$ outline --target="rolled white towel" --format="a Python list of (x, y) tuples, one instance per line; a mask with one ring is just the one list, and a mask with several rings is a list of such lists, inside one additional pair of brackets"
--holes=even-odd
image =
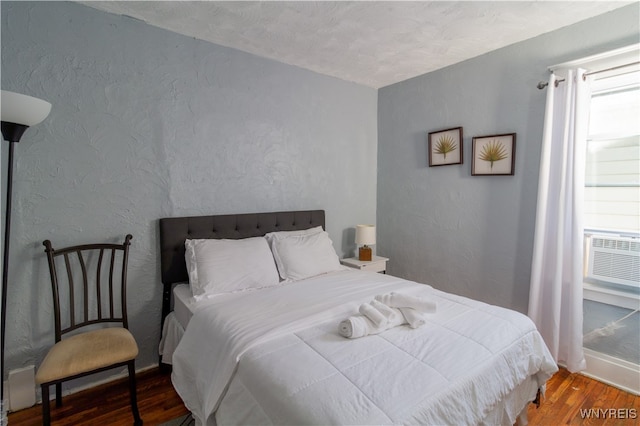
[[(416, 328), (424, 324), (425, 320), (419, 312), (411, 308), (393, 308), (386, 305), (377, 300), (373, 300), (370, 304), (364, 304), (360, 306), (360, 313), (366, 312), (368, 314), (354, 315), (339, 323), (339, 334), (344, 337), (349, 338), (358, 338), (373, 334), (377, 334), (394, 327), (406, 324), (409, 324), (411, 328)], [(369, 314), (377, 318), (383, 317), (384, 321), (377, 324), (367, 315)], [(378, 313), (373, 313), (374, 310)]]
[(384, 314), (369, 303), (365, 303), (367, 304), (362, 304), (359, 308), (359, 312), (373, 322), (376, 327), (386, 326), (388, 324), (388, 320), (387, 316), (383, 315)]
[(353, 335), (353, 331), (354, 327), (353, 326), (352, 317), (351, 317), (344, 320), (339, 323), (339, 334), (344, 337), (351, 338)]
[(402, 314), (399, 310), (386, 305), (377, 300), (372, 300), (371, 305), (383, 315), (387, 320), (387, 325), (390, 327), (401, 325), (404, 323), (404, 318)]
[(363, 337), (369, 334), (373, 331), (379, 329), (369, 320), (364, 316), (358, 315), (354, 315), (341, 322), (339, 325), (339, 334), (344, 337), (349, 338), (358, 338)]
[(401, 325), (406, 324), (406, 320), (399, 310), (394, 308), (388, 308), (398, 312), (393, 312), (392, 320), (384, 325), (377, 326), (365, 316), (361, 315), (354, 315), (339, 323), (339, 334), (344, 337), (351, 338), (357, 338), (380, 333), (391, 328)]
[(417, 328), (425, 324), (425, 320), (421, 313), (412, 308), (404, 307), (402, 308), (398, 308), (402, 314), (404, 318), (411, 328)]
[(394, 308), (403, 308), (408, 307), (424, 313), (432, 313), (436, 311), (437, 306), (436, 302), (430, 301), (418, 296), (413, 296), (405, 294), (392, 292), (388, 294), (378, 295), (374, 299), (388, 306)]

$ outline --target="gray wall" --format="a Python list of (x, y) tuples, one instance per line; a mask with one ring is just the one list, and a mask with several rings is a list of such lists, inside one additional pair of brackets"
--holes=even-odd
[[(547, 66), (639, 42), (639, 6), (635, 4), (545, 35), (507, 47), (435, 72), (380, 89), (378, 103), (378, 253), (390, 258), (389, 273), (429, 284), (440, 289), (526, 312), (527, 308), (537, 195), (538, 174), (546, 91), (535, 88), (537, 83), (548, 79)], [(471, 137), (513, 132), (517, 133), (515, 176), (471, 176)], [(464, 165), (428, 167), (427, 134), (431, 132), (461, 126), (464, 132)]]
[[(166, 216), (320, 208), (327, 209), (328, 229), (339, 254), (352, 254), (354, 223), (376, 223), (376, 177), (377, 193), (378, 254), (390, 256), (389, 272), (454, 292), (525, 311), (527, 305), (542, 121), (545, 92), (534, 88), (539, 80), (547, 80), (547, 66), (638, 41), (638, 5), (632, 6), (378, 91), (157, 29), (132, 19), (109, 15), (75, 3), (15, 3), (2, 1), (2, 88), (48, 99), (54, 106), (46, 121), (28, 131), (17, 147), (7, 337), (7, 369), (39, 363), (52, 340), (50, 289), (41, 241), (48, 238), (60, 245), (107, 239), (117, 241), (128, 231), (134, 235), (130, 270), (132, 330), (141, 344), (140, 368), (156, 362), (160, 302), (157, 219)], [(515, 177), (470, 177), (471, 136), (517, 132)], [(465, 165), (428, 168), (426, 144), (427, 132), (463, 125), (465, 134)], [(6, 162), (6, 142), (1, 157)]]
[(356, 223), (376, 223), (377, 90), (350, 83), (151, 27), (137, 20), (105, 13), (82, 5), (57, 2), (14, 3), (2, 1), (2, 88), (46, 99), (54, 105), (50, 115), (43, 123), (28, 130), (16, 149), (16, 157), (6, 354), (8, 370), (32, 364), (38, 365), (53, 340), (50, 284), (41, 241), (50, 239), (59, 246), (100, 240), (120, 241), (127, 232), (133, 234), (129, 279), (130, 326), (142, 350), (137, 365), (142, 368), (157, 362), (161, 297), (159, 269), (157, 218), (169, 216), (324, 208), (329, 232), (339, 255), (353, 251), (352, 229)]

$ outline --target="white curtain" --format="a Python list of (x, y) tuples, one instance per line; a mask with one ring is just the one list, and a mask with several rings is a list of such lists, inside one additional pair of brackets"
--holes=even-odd
[(586, 145), (590, 100), (589, 77), (585, 78), (585, 69), (568, 70), (563, 82), (555, 83), (561, 78), (552, 74), (548, 85), (538, 191), (537, 210), (529, 301), (529, 316), (534, 321), (556, 361), (572, 372), (583, 370), (586, 366), (583, 349), (583, 240), (584, 236), (583, 219), (583, 204)]

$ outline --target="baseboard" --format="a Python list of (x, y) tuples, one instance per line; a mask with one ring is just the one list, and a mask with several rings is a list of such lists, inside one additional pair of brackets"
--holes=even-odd
[[(111, 382), (120, 379), (128, 377), (128, 373), (125, 370), (121, 372), (108, 377), (102, 380), (97, 381), (89, 383), (66, 390), (63, 390), (63, 396), (67, 396)], [(158, 368), (158, 364), (153, 364), (135, 370), (137, 374), (156, 368)], [(37, 386), (37, 403), (41, 403), (42, 401), (40, 392), (40, 388), (41, 387)], [(55, 397), (55, 392), (52, 392), (51, 399)]]
[(588, 368), (580, 373), (586, 376), (605, 383), (635, 395), (640, 396), (640, 370), (637, 365), (627, 361), (616, 358), (585, 348), (584, 349), (585, 359)]

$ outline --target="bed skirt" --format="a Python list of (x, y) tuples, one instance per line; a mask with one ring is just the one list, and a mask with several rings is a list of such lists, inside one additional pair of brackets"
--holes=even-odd
[(172, 311), (165, 319), (163, 326), (162, 334), (159, 346), (160, 361), (164, 364), (173, 365), (173, 354), (185, 331), (182, 326), (176, 318), (174, 313)]

